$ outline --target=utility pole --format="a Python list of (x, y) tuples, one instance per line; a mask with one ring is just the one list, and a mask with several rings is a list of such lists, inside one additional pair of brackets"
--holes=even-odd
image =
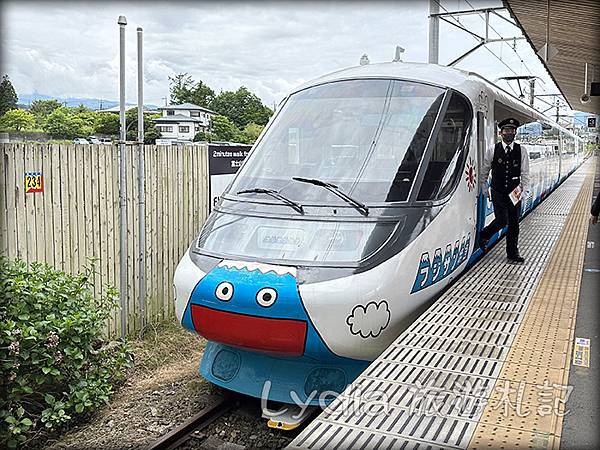
[(429, 20), (429, 27), (428, 48), (429, 46), (428, 62), (432, 64), (438, 64), (439, 60), (439, 17), (436, 15), (439, 14), (439, 3), (435, 0), (430, 0), (429, 5), (429, 11), (430, 15)]
[(127, 319), (128, 311), (127, 304), (128, 294), (127, 239), (127, 187), (126, 166), (127, 162), (126, 145), (125, 91), (125, 29), (127, 21), (125, 16), (119, 16), (118, 21), (120, 38), (119, 42), (120, 46), (120, 72), (119, 76), (120, 90), (120, 128), (119, 151), (119, 170), (120, 238), (120, 295), (121, 317), (121, 337), (125, 339), (127, 328)]
[(530, 88), (529, 99), (530, 106), (533, 108), (534, 107), (535, 91), (535, 78), (531, 78), (529, 81)]
[(145, 296), (146, 284), (145, 247), (146, 243), (145, 238), (145, 166), (144, 143), (144, 122), (143, 99), (143, 31), (141, 27), (137, 27), (137, 67), (138, 99), (138, 195), (139, 203), (138, 207), (139, 243), (139, 296), (140, 318), (140, 324), (143, 330), (146, 322), (146, 300)]

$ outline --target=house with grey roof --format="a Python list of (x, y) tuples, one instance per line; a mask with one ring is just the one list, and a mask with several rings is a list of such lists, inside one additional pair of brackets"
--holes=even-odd
[[(121, 106), (117, 105), (110, 108), (106, 108), (97, 110), (97, 112), (104, 112), (116, 114), (118, 115), (120, 112), (120, 107)], [(156, 109), (150, 108), (146, 106), (143, 106), (143, 110), (144, 114), (152, 115), (157, 114), (160, 112)], [(136, 108), (136, 105), (133, 105), (127, 104), (125, 109), (128, 111), (134, 108)]]
[(204, 107), (188, 103), (178, 105), (170, 105), (157, 108), (163, 113), (161, 117), (154, 119), (155, 124), (163, 139), (171, 139), (181, 141), (192, 141), (197, 132), (204, 131), (208, 131), (211, 118), (218, 114)]

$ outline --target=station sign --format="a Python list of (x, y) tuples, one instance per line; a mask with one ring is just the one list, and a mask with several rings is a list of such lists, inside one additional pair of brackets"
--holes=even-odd
[(588, 128), (596, 128), (597, 120), (596, 122), (596, 117), (588, 117), (587, 120), (587, 124)]
[(577, 366), (586, 367), (590, 367), (590, 339), (576, 337), (575, 342), (573, 356), (573, 365)]
[(215, 144), (211, 143), (208, 148), (209, 182), (209, 195), (210, 201), (209, 208), (210, 212), (214, 206), (218, 201), (221, 195), (233, 179), (235, 175), (253, 146), (238, 144), (233, 145), (225, 144)]

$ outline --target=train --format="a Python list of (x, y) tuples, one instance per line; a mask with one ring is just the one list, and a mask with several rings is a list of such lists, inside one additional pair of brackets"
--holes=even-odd
[(480, 182), (483, 153), (498, 140), (497, 123), (510, 116), (520, 121), (517, 139), (530, 154), (530, 189), (522, 203), (523, 216), (550, 194), (584, 159), (583, 140), (477, 73), (434, 64), (394, 62), (365, 65), (339, 70), (304, 84), (285, 97), (178, 265), (174, 277), (176, 316), (183, 326), (207, 339), (200, 367), (202, 377), (228, 390), (278, 402), (317, 405), (325, 398), (341, 392), (456, 278), (483, 255), (476, 242), (481, 229), (493, 219), (493, 206), (483, 193), (490, 181)]

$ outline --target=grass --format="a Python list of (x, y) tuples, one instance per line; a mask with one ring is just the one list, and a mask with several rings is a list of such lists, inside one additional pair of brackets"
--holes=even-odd
[(133, 351), (136, 373), (142, 375), (153, 371), (171, 363), (177, 362), (184, 363), (192, 361), (198, 362), (198, 357), (206, 342), (199, 336), (185, 329), (174, 319), (160, 323), (148, 325), (141, 337), (130, 341), (130, 345)]

